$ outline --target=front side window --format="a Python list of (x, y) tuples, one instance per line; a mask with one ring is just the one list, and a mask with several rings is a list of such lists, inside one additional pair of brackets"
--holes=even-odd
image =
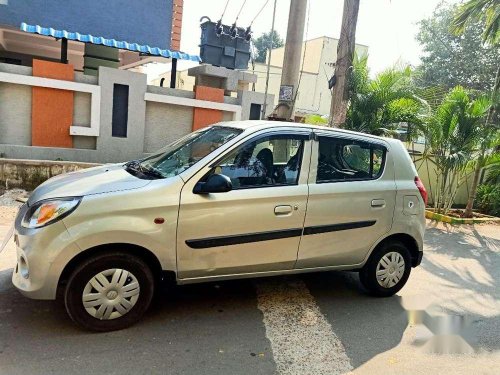
[(386, 151), (384, 147), (379, 145), (360, 141), (329, 137), (319, 137), (318, 167), (317, 172), (317, 183), (359, 180), (377, 179), (382, 173), (385, 160), (385, 155)]
[(127, 168), (132, 171), (136, 171), (139, 175), (154, 176), (158, 178), (164, 178), (176, 176), (186, 170), (194, 164), (242, 132), (242, 130), (228, 127), (218, 126), (212, 126), (190, 134), (171, 144), (156, 154), (149, 157), (138, 162), (131, 162), (126, 164)]
[(233, 150), (214, 166), (204, 180), (211, 174), (222, 174), (227, 176), (232, 180), (233, 189), (256, 187), (288, 185), (296, 185), (298, 181), (303, 150), (306, 137), (298, 135), (271, 135), (269, 136), (261, 137), (256, 140), (247, 142)]

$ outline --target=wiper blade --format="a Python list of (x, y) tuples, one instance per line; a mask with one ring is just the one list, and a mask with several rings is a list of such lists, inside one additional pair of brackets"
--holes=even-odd
[(143, 173), (141, 174), (146, 174), (146, 172), (144, 169), (144, 168), (138, 160), (133, 160), (124, 164), (124, 167), (129, 170), (136, 172)]
[(148, 174), (152, 176), (155, 176), (159, 178), (164, 178), (165, 176), (158, 170), (153, 167), (149, 167), (141, 165), (140, 165), (142, 169), (140, 170), (144, 173)]
[(161, 172), (156, 169), (152, 167), (148, 167), (142, 164), (139, 160), (133, 160), (124, 164), (125, 167), (141, 173), (144, 175), (147, 175), (158, 178), (165, 178), (165, 177)]
[(143, 168), (138, 160), (133, 160), (124, 164), (125, 167), (130, 168), (139, 169), (139, 170)]

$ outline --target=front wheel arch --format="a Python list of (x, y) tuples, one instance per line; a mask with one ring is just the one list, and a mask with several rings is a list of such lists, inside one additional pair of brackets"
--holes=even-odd
[(145, 262), (150, 268), (155, 279), (155, 283), (159, 283), (162, 278), (162, 267), (158, 258), (149, 250), (143, 247), (137, 245), (125, 243), (111, 243), (93, 247), (81, 252), (72, 258), (65, 266), (59, 278), (57, 290), (57, 299), (62, 298), (65, 285), (73, 272), (80, 264), (90, 258), (104, 253), (118, 250), (126, 252), (139, 258)]

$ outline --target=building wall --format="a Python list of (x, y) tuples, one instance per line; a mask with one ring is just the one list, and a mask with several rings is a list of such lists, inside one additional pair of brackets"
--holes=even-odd
[[(323, 47), (323, 41), (326, 37), (322, 37), (310, 40), (309, 40), (302, 43), (301, 56), (301, 68), (303, 65), (303, 70), (307, 72), (315, 73), (319, 73), (319, 59), (318, 59), (321, 55)], [(273, 49), (271, 56), (271, 65), (276, 66), (282, 67), (283, 65), (285, 46), (279, 48)], [(306, 48), (306, 53), (304, 56), (304, 48)]]
[[(312, 110), (317, 109), (317, 113), (321, 113), (321, 108), (318, 109), (318, 103), (315, 102), (315, 97), (311, 94), (315, 92), (318, 81), (318, 74), (305, 71), (303, 71), (300, 78), (299, 90), (298, 90), (295, 108), (296, 108), (296, 112), (302, 111), (303, 109)], [(274, 96), (274, 100), (271, 112), (278, 103), (279, 92), (281, 83), (281, 76), (282, 68), (277, 66), (271, 66), (268, 85), (268, 92)], [(267, 66), (262, 63), (256, 63), (255, 68), (248, 71), (249, 72), (257, 75), (257, 81), (255, 85), (255, 90), (259, 92), (265, 92)], [(329, 97), (327, 97), (324, 105), (325, 108), (329, 106)]]
[[(331, 91), (328, 87), (328, 80), (333, 76), (335, 63), (337, 58), (338, 39), (326, 37), (321, 37), (307, 41), (302, 44), (301, 56), (301, 67), (303, 62), (302, 76), (296, 103), (296, 112), (303, 114), (310, 113), (324, 115), (328, 115), (330, 111), (331, 97)], [(284, 51), (284, 47), (274, 49), (271, 55), (271, 73), (269, 83), (269, 92), (275, 96), (277, 102), (281, 80), (281, 70), (283, 65)], [(265, 84), (265, 73), (267, 68), (265, 64), (256, 64), (256, 71), (263, 71), (264, 74), (260, 73), (257, 85), (259, 89)], [(359, 55), (364, 55), (368, 53), (368, 46), (356, 44), (356, 53)]]
[(22, 22), (35, 25), (99, 36), (143, 44), (147, 44), (162, 48), (170, 48), (172, 25), (173, 0), (152, 0), (134, 1), (112, 0), (88, 0), (84, 2), (80, 0), (45, 0), (41, 1), (9, 0), (6, 5), (0, 5), (0, 25), (7, 25), (18, 29)]
[(168, 144), (182, 137), (191, 131), (193, 120), (193, 111), (191, 108), (159, 103), (149, 102), (146, 105), (146, 118), (145, 127), (144, 146), (143, 153), (151, 153), (156, 151)]
[[(434, 203), (434, 198), (439, 188), (437, 182), (437, 174), (435, 166), (432, 160), (422, 159), (420, 155), (415, 155), (411, 158), (413, 159), (418, 173), (429, 195), (429, 203), (430, 205)], [(459, 205), (465, 205), (467, 202), (468, 196), (473, 180), (473, 175), (471, 172), (466, 179), (462, 183), (460, 187), (458, 188), (454, 202)]]
[[(7, 64), (0, 64), (0, 158), (52, 160), (61, 160), (96, 163), (119, 162), (139, 158), (151, 153), (189, 133), (194, 129), (212, 124), (204, 119), (203, 124), (194, 121), (194, 114), (197, 110), (210, 111), (218, 114), (217, 119), (226, 120), (242, 119), (241, 114), (248, 116), (250, 104), (263, 99), (256, 92), (251, 95), (241, 95), (237, 98), (223, 95), (213, 102), (208, 96), (198, 101), (194, 91), (147, 86), (145, 74), (103, 67), (99, 67), (99, 77), (86, 76), (80, 73), (74, 74), (74, 81), (41, 78), (33, 76), (33, 68)], [(32, 100), (34, 88), (42, 89), (41, 94), (51, 98), (54, 93), (63, 93), (71, 96), (71, 105), (65, 107), (65, 119), (61, 124), (56, 116), (51, 123), (39, 123), (41, 135), (51, 129), (65, 127), (67, 136), (72, 139), (72, 147), (56, 141), (51, 147), (41, 147), (32, 141), (34, 113), (41, 108), (35, 108)], [(128, 115), (126, 136), (113, 136), (113, 112), (116, 84), (129, 86), (128, 108), (122, 108)], [(57, 109), (60, 103), (48, 100), (43, 110), (49, 113)], [(70, 118), (69, 129), (65, 121)]]
[[(321, 73), (322, 69), (326, 65), (332, 68), (336, 61), (337, 57), (338, 39), (324, 36), (303, 42), (301, 52), (301, 65), (304, 71), (314, 73)], [(284, 54), (285, 46), (272, 50), (271, 65), (283, 67)], [(356, 53), (362, 55), (368, 53), (368, 46), (356, 44)]]
[[(88, 93), (79, 92), (75, 92), (74, 95), (73, 120), (73, 125), (83, 127), (90, 127), (91, 115), (91, 95)], [(73, 148), (80, 149), (85, 149), (96, 150), (96, 137), (77, 136), (73, 136)]]
[[(99, 70), (99, 85), (101, 88), (101, 103), (106, 103), (106, 105), (101, 105), (100, 118), (100, 128), (99, 137), (97, 137), (97, 147), (104, 155), (104, 159), (111, 160), (128, 160), (130, 155), (140, 155), (143, 151), (145, 112), (146, 104), (144, 97), (147, 87), (147, 77), (143, 74), (133, 73), (133, 72), (101, 67)], [(129, 86), (128, 112), (127, 133), (126, 137), (112, 137), (112, 122), (114, 85), (119, 84)]]
[(14, 159), (0, 159), (0, 186), (6, 187), (7, 189), (19, 187), (24, 189), (31, 190), (35, 189), (41, 183), (50, 178), (63, 173), (67, 173), (96, 166), (97, 164), (57, 161), (24, 160)]
[(31, 145), (31, 87), (0, 82), (0, 143), (23, 145)]

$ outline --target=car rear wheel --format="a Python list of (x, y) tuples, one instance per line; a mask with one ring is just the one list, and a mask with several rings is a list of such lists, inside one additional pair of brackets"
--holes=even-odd
[(404, 244), (396, 241), (389, 241), (384, 243), (374, 251), (365, 265), (359, 272), (361, 284), (368, 290), (369, 294), (380, 297), (386, 297), (391, 296), (398, 292), (404, 286), (408, 279), (411, 271), (411, 259), (409, 251)]
[(154, 292), (154, 277), (148, 265), (141, 259), (126, 253), (114, 252), (95, 256), (86, 260), (75, 269), (71, 275), (65, 288), (64, 299), (66, 310), (73, 321), (83, 328), (99, 332), (123, 329), (137, 322), (148, 308), (151, 302)]

